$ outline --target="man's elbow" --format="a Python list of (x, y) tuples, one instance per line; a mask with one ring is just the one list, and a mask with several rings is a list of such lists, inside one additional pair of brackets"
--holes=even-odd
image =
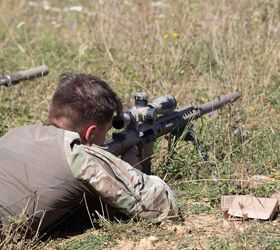
[(175, 195), (168, 185), (162, 180), (156, 176), (149, 176), (149, 179), (141, 192), (141, 203), (138, 208), (138, 212), (136, 215), (137, 218), (149, 219), (155, 222), (159, 222), (166, 219), (173, 219), (178, 217), (178, 209), (176, 201)]

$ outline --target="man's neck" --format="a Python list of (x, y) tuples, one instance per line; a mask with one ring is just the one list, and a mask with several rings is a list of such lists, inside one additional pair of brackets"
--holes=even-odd
[(49, 119), (48, 124), (51, 125), (56, 126), (54, 127), (60, 128), (66, 130), (72, 131), (71, 126), (69, 125), (71, 125), (69, 120), (63, 117), (61, 118), (55, 118)]

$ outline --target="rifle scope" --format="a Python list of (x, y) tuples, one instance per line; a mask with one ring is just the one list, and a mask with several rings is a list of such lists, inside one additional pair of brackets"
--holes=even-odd
[(114, 117), (112, 124), (114, 128), (118, 129), (125, 128), (132, 126), (139, 122), (144, 122), (148, 121), (152, 122), (156, 120), (159, 115), (165, 114), (174, 111), (177, 105), (175, 97), (168, 95), (161, 96), (156, 99), (151, 103), (148, 103), (148, 97), (147, 93), (136, 93), (134, 98), (135, 100), (135, 107), (134, 107), (127, 111), (121, 116)]
[(36, 67), (24, 70), (19, 71), (11, 74), (10, 75), (6, 75), (0, 78), (0, 85), (9, 86), (19, 83), (21, 81), (26, 80), (30, 80), (34, 78), (41, 77), (47, 75), (49, 72), (48, 67), (45, 65), (41, 65)]

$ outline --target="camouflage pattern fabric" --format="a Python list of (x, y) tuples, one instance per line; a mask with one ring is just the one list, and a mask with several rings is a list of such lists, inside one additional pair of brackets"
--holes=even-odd
[(150, 219), (156, 222), (158, 222), (164, 219), (177, 216), (178, 211), (174, 194), (167, 184), (157, 176), (147, 175), (134, 168), (119, 158), (104, 150), (102, 147), (94, 146), (89, 147), (75, 143), (79, 138), (78, 134), (73, 132), (65, 131), (65, 153), (70, 167), (75, 178), (85, 184), (91, 190), (98, 195), (107, 203), (130, 217)]

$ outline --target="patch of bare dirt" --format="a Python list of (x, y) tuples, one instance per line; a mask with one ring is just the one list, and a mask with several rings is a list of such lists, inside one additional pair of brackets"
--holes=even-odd
[(172, 241), (163, 241), (154, 236), (151, 236), (147, 238), (144, 238), (136, 242), (131, 240), (120, 240), (117, 246), (116, 246), (110, 249), (117, 250), (132, 250), (130, 249), (139, 250), (149, 250), (164, 249), (168, 249), (173, 250), (171, 249), (176, 249), (176, 244)]
[(251, 228), (251, 224), (247, 221), (231, 221), (220, 216), (205, 214), (194, 215), (192, 214), (187, 214), (184, 219), (184, 223), (179, 225), (174, 223), (170, 221), (163, 222), (159, 227), (166, 232), (167, 237), (163, 240), (156, 235), (144, 238), (134, 241), (133, 240), (121, 239), (116, 246), (109, 249), (118, 250), (128, 250), (132, 249), (139, 250), (170, 249), (174, 249), (184, 241), (188, 237), (193, 240), (188, 241), (187, 246), (189, 248), (199, 249), (203, 249), (207, 248), (207, 243), (208, 239), (214, 236), (218, 236), (219, 237), (243, 232)]

